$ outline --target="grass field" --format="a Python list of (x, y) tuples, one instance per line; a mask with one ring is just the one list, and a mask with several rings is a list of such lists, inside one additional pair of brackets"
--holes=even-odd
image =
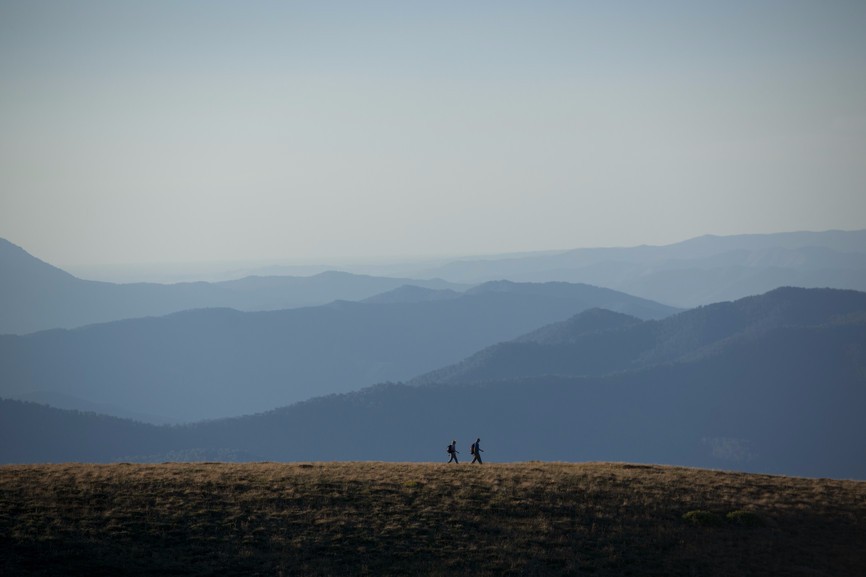
[(634, 575), (797, 575), (866, 576), (866, 482), (789, 478), (656, 466), (598, 463), (535, 463), (484, 465), (361, 463), (98, 465), (29, 465), (0, 467), (0, 575)]

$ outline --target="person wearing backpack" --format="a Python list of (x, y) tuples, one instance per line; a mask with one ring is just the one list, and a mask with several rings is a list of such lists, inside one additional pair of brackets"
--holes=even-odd
[(484, 450), (480, 449), (480, 437), (471, 446), (471, 454), (473, 455), (473, 459), (472, 464), (476, 463), (483, 464), (480, 454)]
[(447, 452), (450, 456), (448, 463), (452, 462), (459, 464), (457, 456), (459, 452), (456, 448), (456, 440), (453, 440), (451, 444), (446, 448)]

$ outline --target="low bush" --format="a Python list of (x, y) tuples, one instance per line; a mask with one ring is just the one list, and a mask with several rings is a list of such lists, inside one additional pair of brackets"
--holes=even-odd
[(723, 519), (718, 515), (710, 511), (704, 510), (693, 510), (684, 514), (682, 518), (690, 524), (698, 526), (719, 526), (723, 524)]
[(726, 515), (726, 519), (731, 523), (742, 526), (751, 527), (758, 527), (766, 525), (764, 521), (756, 512), (745, 510), (736, 510), (730, 512)]

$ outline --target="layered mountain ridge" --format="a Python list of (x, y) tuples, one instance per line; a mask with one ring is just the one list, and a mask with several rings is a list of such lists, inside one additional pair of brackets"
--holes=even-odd
[[(523, 355), (489, 355), (478, 373), (423, 380), (423, 384), (383, 384), (353, 392), (315, 398), (260, 414), (169, 428), (151, 426), (9, 401), (0, 402), (0, 422), (22, 446), (7, 447), (2, 460), (16, 460), (23, 454), (43, 460), (158, 460), (168, 455), (230, 454), (256, 460), (442, 460), (447, 440), (482, 438), (488, 460), (608, 460), (674, 464), (795, 475), (865, 478), (866, 430), (861, 414), (866, 402), (866, 294), (850, 291), (784, 288), (755, 297), (686, 311), (665, 319), (645, 321), (595, 309), (528, 333), (504, 345), (522, 347)], [(502, 370), (496, 364), (517, 359), (525, 360), (525, 368)], [(119, 430), (105, 443), (89, 436), (96, 430), (108, 431)], [(577, 342), (595, 349), (572, 360)], [(48, 430), (63, 442), (45, 439)]]
[(325, 394), (346, 392), (383, 381), (401, 381), (454, 362), (490, 344), (512, 338), (585, 309), (602, 306), (650, 319), (670, 315), (675, 309), (605, 289), (580, 285), (495, 283), (478, 287), (470, 293), (447, 299), (380, 303), (337, 301), (327, 305), (263, 312), (242, 312), (231, 309), (199, 309), (158, 317), (124, 320), (73, 329), (47, 331), (21, 336), (0, 334), (0, 397), (49, 400), (52, 394), (61, 396), (67, 408), (71, 397), (81, 399), (81, 409), (96, 403), (120, 408), (119, 415), (135, 413), (152, 415), (151, 422), (186, 422), (258, 412)]
[(707, 354), (727, 339), (787, 326), (816, 326), (858, 318), (866, 308), (866, 293), (831, 289), (801, 289), (786, 287), (755, 297), (700, 307), (658, 320), (645, 321), (610, 311), (595, 309), (584, 311), (565, 321), (553, 324), (511, 341), (489, 347), (456, 364), (418, 377), (413, 384), (481, 381), (539, 375), (596, 376), (614, 372), (634, 370)]
[(329, 271), (306, 277), (288, 276), (250, 276), (236, 280), (217, 282), (185, 282), (173, 284), (141, 283), (120, 284), (80, 279), (34, 257), (21, 248), (0, 238), (0, 334), (24, 334), (59, 328), (75, 328), (92, 324), (149, 316), (160, 316), (191, 309), (208, 308), (231, 308), (250, 312), (320, 305), (336, 300), (361, 300), (409, 284), (433, 290), (464, 290), (467, 286), (435, 279), (418, 279), (379, 277), (336, 271)]

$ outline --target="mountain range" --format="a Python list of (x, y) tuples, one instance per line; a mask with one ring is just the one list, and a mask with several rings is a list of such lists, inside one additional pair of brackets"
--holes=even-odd
[(505, 278), (515, 281), (530, 282), (564, 281), (602, 286), (679, 307), (688, 308), (760, 294), (781, 286), (866, 290), (866, 230), (849, 231), (800, 232), (723, 236), (706, 235), (666, 246), (643, 246), (620, 248), (586, 248), (562, 251), (462, 259), (413, 271), (411, 276), (432, 277), (470, 284)]
[(0, 238), (0, 334), (22, 334), (57, 328), (73, 328), (96, 323), (149, 316), (159, 316), (191, 309), (224, 307), (245, 311), (274, 310), (326, 304), (335, 300), (361, 300), (408, 284), (429, 289), (462, 291), (469, 286), (437, 280), (376, 277), (335, 271), (329, 271), (310, 276), (249, 276), (241, 279), (219, 282), (187, 282), (171, 284), (145, 283), (119, 284), (81, 279), (34, 257), (21, 248)]
[[(220, 282), (144, 283), (119, 284), (84, 280), (37, 259), (18, 246), (0, 238), (0, 334), (22, 334), (54, 328), (73, 328), (89, 324), (146, 316), (158, 316), (189, 309), (223, 307), (246, 311), (272, 310), (326, 304), (336, 300), (360, 301), (408, 285), (438, 291), (427, 296), (440, 298), (485, 282), (503, 280), (538, 283), (555, 281), (603, 286), (680, 308), (688, 308), (760, 294), (781, 286), (866, 290), (866, 230), (852, 231), (796, 232), (758, 235), (704, 236), (669, 245), (616, 248), (590, 248), (457, 259), (434, 264), (419, 262), (388, 265), (351, 265), (339, 267), (272, 267), (246, 269), (247, 277)], [(296, 274), (300, 271), (319, 271), (311, 276), (285, 276), (286, 271)]]
[(475, 351), (590, 308), (603, 307), (644, 318), (660, 318), (675, 312), (673, 308), (607, 289), (564, 283), (529, 284), (500, 281), (487, 283), (461, 293), (444, 292), (445, 298), (430, 298), (431, 291), (415, 287), (387, 293), (369, 302), (336, 301), (328, 305), (261, 312), (242, 312), (230, 309), (198, 309), (159, 317), (123, 320), (68, 330), (53, 330), (24, 335), (0, 335), (0, 397), (42, 401), (60, 407), (94, 410), (151, 422), (186, 422), (259, 412), (321, 395), (350, 391), (382, 381), (401, 381), (457, 361)]
[(708, 355), (732, 340), (741, 339), (783, 326), (808, 326), (859, 319), (857, 315), (866, 309), (866, 300), (862, 292), (838, 290), (806, 290), (784, 286), (765, 295), (700, 307), (659, 320), (645, 320), (604, 309), (593, 309), (581, 312), (565, 321), (549, 325), (511, 341), (493, 345), (460, 362), (414, 379), (412, 384), (470, 382), (547, 375), (594, 376), (643, 369), (668, 363), (688, 361)]
[(465, 459), (469, 442), (479, 435), (488, 460), (604, 460), (664, 463), (796, 475), (866, 478), (866, 424), (861, 416), (866, 403), (866, 294), (854, 291), (783, 288), (755, 297), (700, 307), (654, 321), (594, 309), (529, 332), (507, 344), (489, 347), (463, 361), (404, 384), (383, 384), (353, 392), (316, 398), (260, 414), (175, 427), (161, 427), (7, 400), (0, 402), (0, 433), (7, 439), (0, 460), (159, 460), (167, 456), (238, 455), (240, 459), (287, 460), (445, 460), (445, 445), (455, 437)]

